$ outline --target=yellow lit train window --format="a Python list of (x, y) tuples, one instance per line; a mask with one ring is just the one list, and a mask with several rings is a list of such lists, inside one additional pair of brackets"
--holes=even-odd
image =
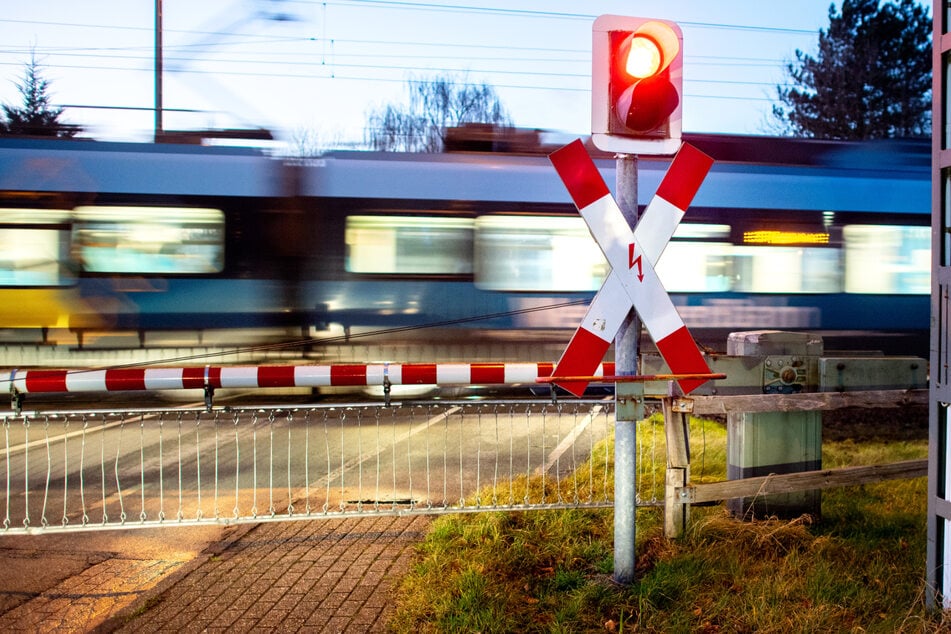
[(590, 291), (599, 289), (609, 269), (604, 257), (581, 217), (527, 216), (492, 215), (480, 217), (476, 224), (476, 264), (475, 281), (477, 286), (492, 290), (535, 291)]
[(465, 218), (431, 216), (427, 217), (409, 216), (349, 216), (346, 221), (345, 240), (347, 249), (346, 270), (353, 273), (392, 274), (465, 275), (472, 273), (473, 219)]
[(60, 210), (20, 209), (0, 208), (0, 286), (63, 286), (73, 283), (74, 277), (68, 265), (70, 231), (68, 221), (69, 212)]
[(75, 209), (74, 241), (83, 270), (95, 273), (156, 274), (206, 274), (220, 272), (224, 266), (224, 215), (221, 210), (200, 208), (86, 206)]

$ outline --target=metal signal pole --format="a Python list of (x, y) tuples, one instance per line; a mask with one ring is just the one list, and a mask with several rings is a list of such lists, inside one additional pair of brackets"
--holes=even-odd
[[(643, 382), (617, 382), (615, 386), (616, 407), (615, 436), (614, 569), (614, 581), (620, 584), (629, 584), (634, 581), (636, 558), (635, 544), (636, 530), (636, 431), (637, 421), (643, 417)], [(620, 154), (616, 161), (616, 196), (618, 205), (629, 226), (635, 227), (639, 219), (639, 210), (637, 200), (638, 181), (637, 174), (637, 156), (632, 154)], [(638, 371), (638, 359), (641, 322), (636, 312), (632, 307), (615, 340), (615, 353), (616, 371), (618, 375), (636, 375)]]
[(163, 58), (162, 41), (163, 37), (162, 30), (162, 0), (155, 0), (155, 111), (154, 138), (157, 142), (163, 131)]

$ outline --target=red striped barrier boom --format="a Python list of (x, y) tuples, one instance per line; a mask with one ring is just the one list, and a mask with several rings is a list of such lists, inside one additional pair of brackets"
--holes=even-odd
[[(175, 368), (133, 368), (90, 370), (12, 370), (8, 379), (14, 391), (21, 394), (34, 393), (148, 391), (193, 389), (328, 387), (403, 385), (475, 385), (536, 383), (552, 377), (554, 363), (449, 363), (435, 364), (420, 363), (416, 364), (357, 364), (258, 366), (214, 366)], [(610, 376), (615, 374), (614, 362), (598, 365), (597, 374)]]

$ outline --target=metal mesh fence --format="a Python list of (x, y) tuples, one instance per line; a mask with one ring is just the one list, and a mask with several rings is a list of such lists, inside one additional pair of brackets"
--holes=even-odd
[[(6, 534), (191, 524), (255, 522), (375, 514), (433, 513), (612, 506), (614, 402), (606, 401), (503, 401), (253, 408), (178, 409), (12, 414), (3, 417), (2, 465), (3, 525)], [(639, 456), (644, 504), (655, 504), (664, 484), (653, 464), (664, 457), (648, 436)]]

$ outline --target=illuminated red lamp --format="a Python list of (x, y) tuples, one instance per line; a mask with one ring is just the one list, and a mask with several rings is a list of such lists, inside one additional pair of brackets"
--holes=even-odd
[(593, 28), (592, 107), (592, 139), (596, 147), (606, 151), (643, 154), (674, 154), (680, 147), (682, 124), (683, 37), (677, 23), (661, 20), (605, 15), (596, 19)]

